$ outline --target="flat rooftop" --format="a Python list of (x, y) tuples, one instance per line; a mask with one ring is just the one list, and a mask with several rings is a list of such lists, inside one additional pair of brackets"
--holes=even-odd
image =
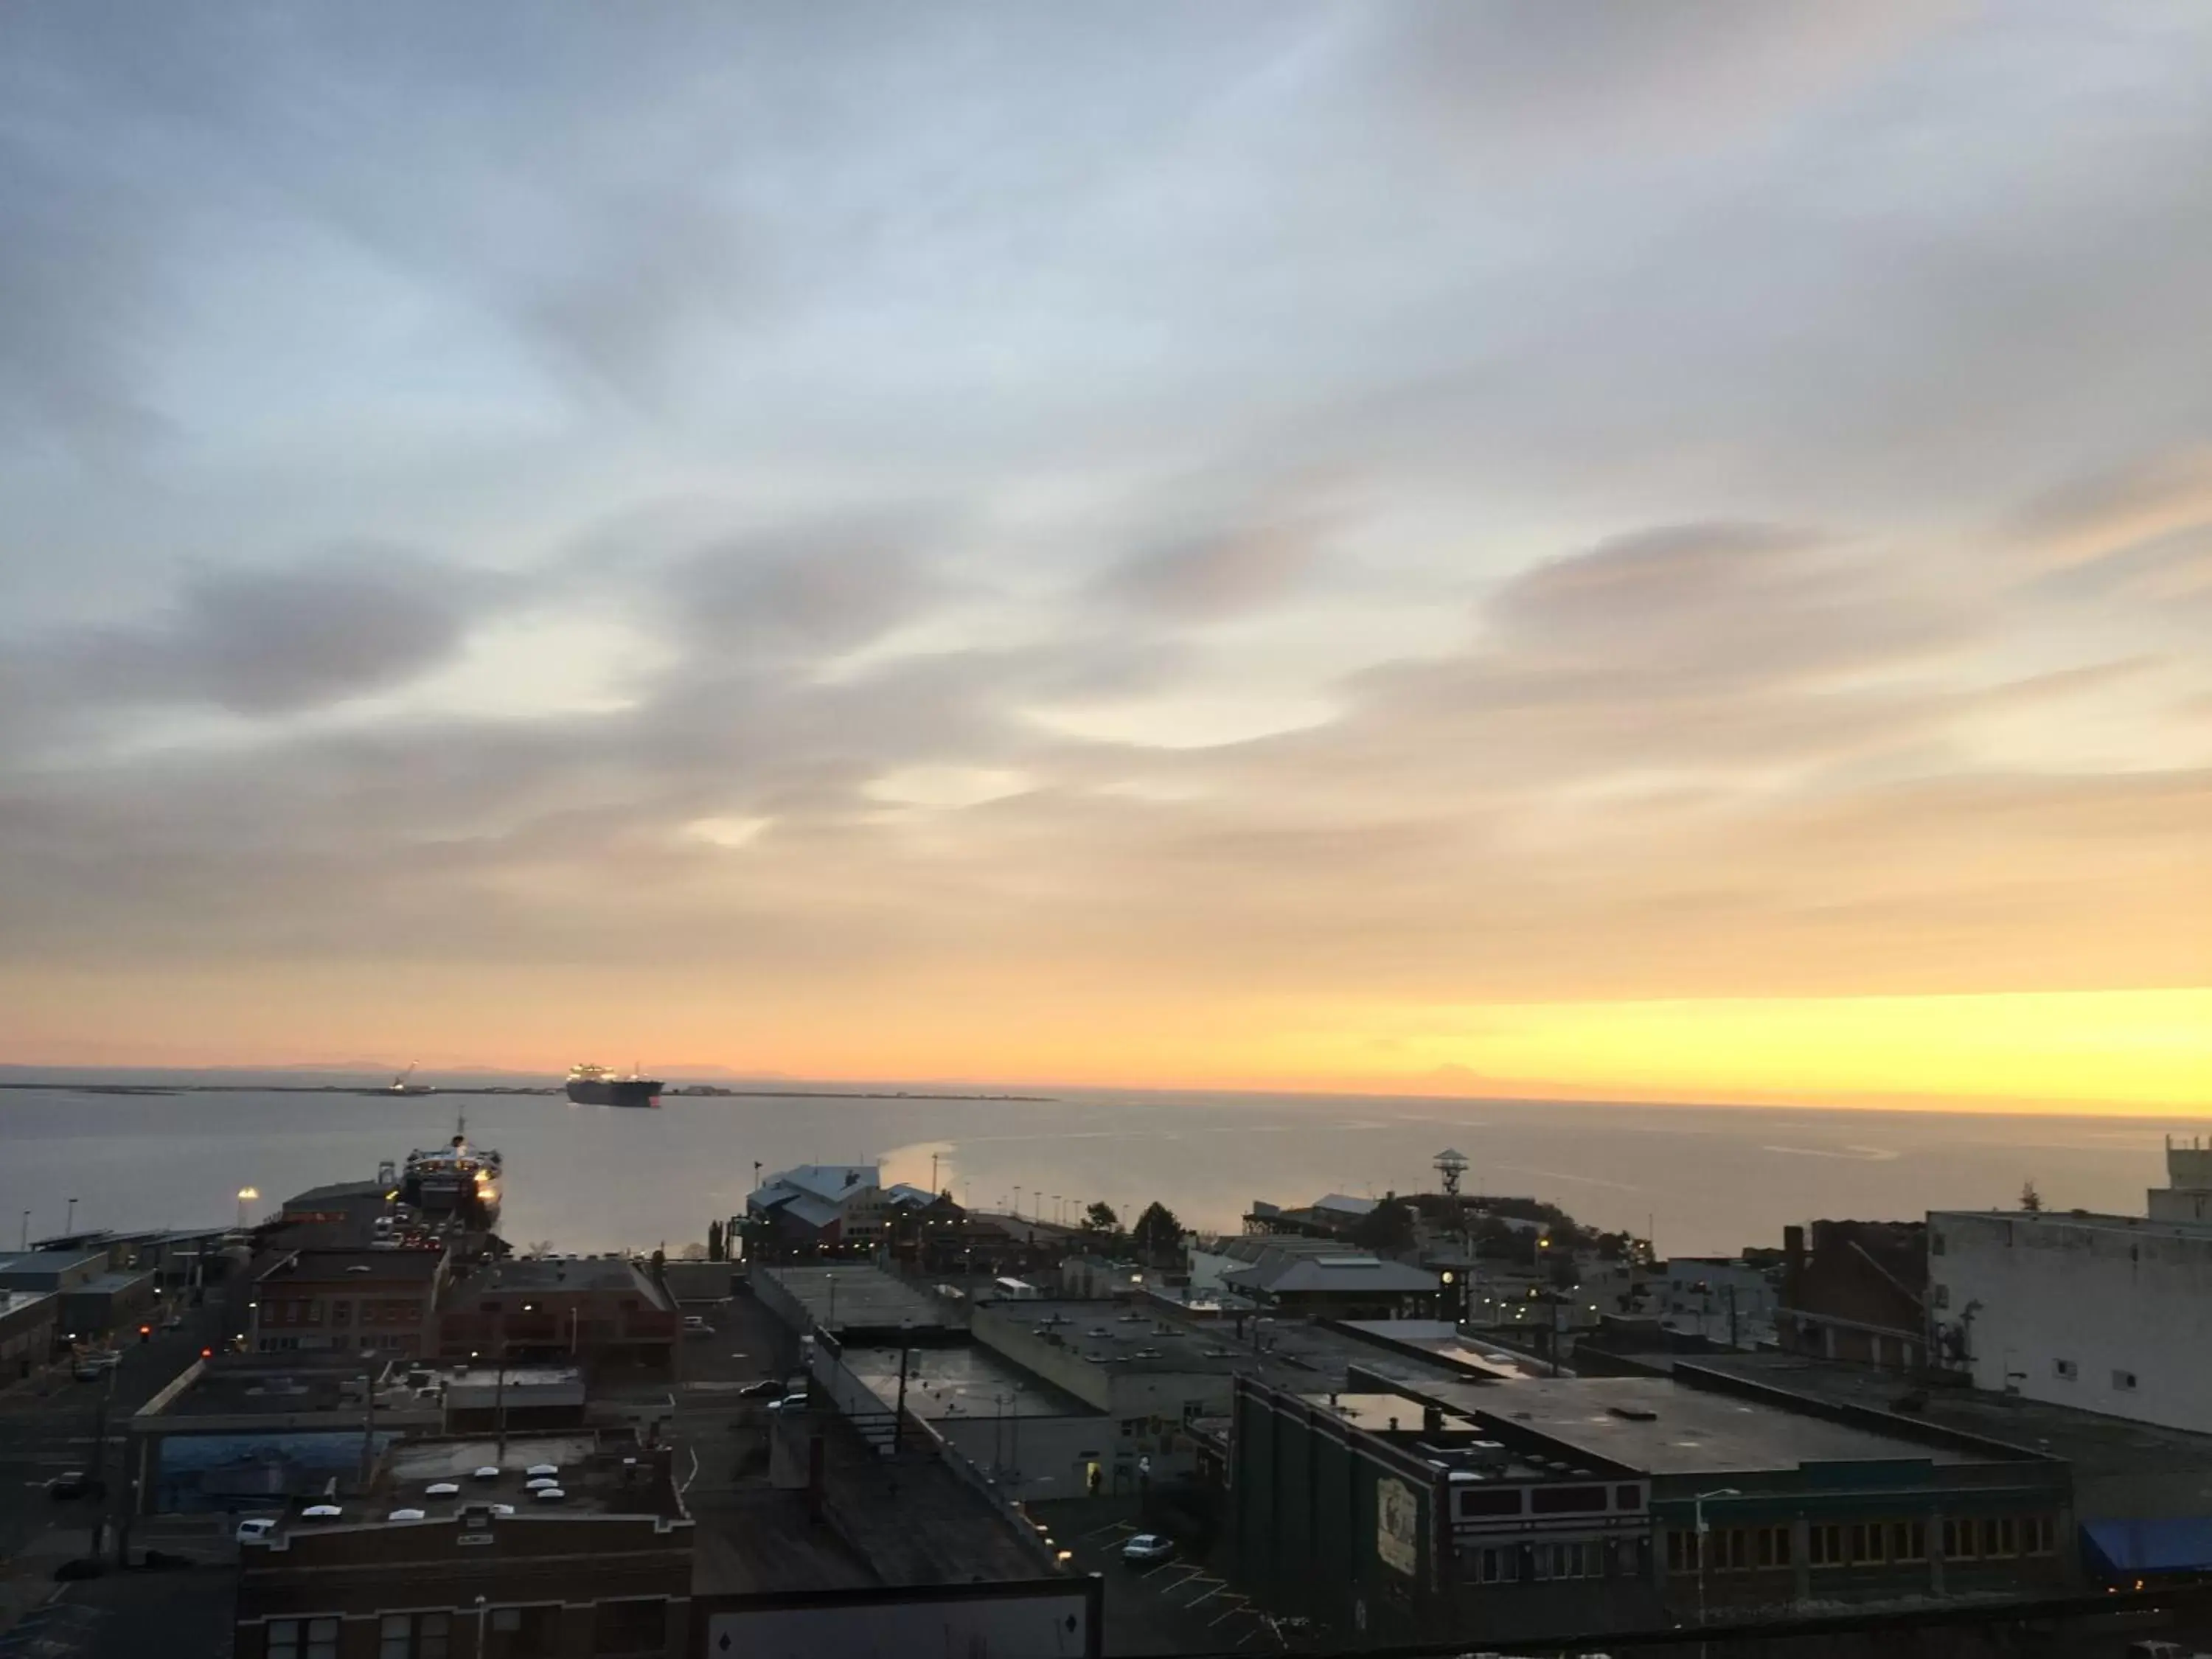
[(465, 1291), (477, 1293), (500, 1291), (623, 1291), (641, 1288), (658, 1303), (660, 1299), (647, 1273), (631, 1259), (621, 1256), (549, 1256), (534, 1258), (510, 1258), (479, 1270), (465, 1282)]
[(848, 1262), (761, 1268), (755, 1270), (782, 1288), (802, 1305), (812, 1322), (829, 1329), (898, 1329), (902, 1324), (916, 1328), (942, 1328), (951, 1322), (942, 1302), (866, 1263)]
[[(138, 1415), (168, 1419), (286, 1417), (331, 1414), (339, 1425), (359, 1425), (362, 1419), (362, 1362), (359, 1357), (283, 1356), (284, 1364), (272, 1364), (270, 1356), (220, 1356), (204, 1364), (198, 1376), (157, 1412), (144, 1408)], [(410, 1412), (436, 1416), (437, 1402), (425, 1400), (404, 1383), (404, 1365), (388, 1370), (377, 1387), (376, 1408), (380, 1422)]]
[(1814, 1401), (1891, 1413), (1895, 1401), (1910, 1394), (1925, 1401), (1910, 1419), (2066, 1461), (2072, 1468), (2077, 1514), (2082, 1518), (2163, 1518), (2212, 1513), (2212, 1437), (2123, 1419), (2057, 1405), (1976, 1391), (1964, 1387), (1919, 1386), (1893, 1374), (1783, 1353), (1680, 1355), (1677, 1369), (1705, 1370), (1750, 1381)]
[[(980, 1346), (908, 1348), (906, 1408), (916, 1417), (934, 1420), (1005, 1417), (1067, 1417), (1099, 1415), (1090, 1406)], [(842, 1356), (849, 1370), (887, 1406), (896, 1401), (898, 1393), (899, 1352), (896, 1348), (848, 1348)]]
[(1009, 1301), (991, 1304), (991, 1312), (1032, 1329), (1060, 1335), (1068, 1352), (1110, 1370), (1160, 1375), (1252, 1376), (1293, 1392), (1346, 1388), (1355, 1371), (1412, 1388), (1426, 1389), (1468, 1378), (1467, 1367), (1447, 1359), (1384, 1346), (1297, 1318), (1247, 1315), (1240, 1337), (1236, 1321), (1212, 1320), (1199, 1325), (1174, 1319), (1158, 1304), (1054, 1299)]
[(1660, 1377), (1607, 1378), (1534, 1378), (1495, 1388), (1462, 1384), (1428, 1392), (1468, 1418), (1537, 1432), (1581, 1451), (1659, 1476), (1706, 1476), (1790, 1470), (1806, 1463), (1917, 1461), (1948, 1466), (1989, 1461), (1964, 1449), (1886, 1434)]
[[(343, 1512), (335, 1518), (307, 1520), (301, 1512), (319, 1500), (301, 1499), (289, 1503), (276, 1532), (280, 1538), (296, 1531), (451, 1522), (468, 1505), (510, 1505), (514, 1520), (581, 1514), (658, 1516), (668, 1519), (684, 1518), (680, 1503), (657, 1472), (654, 1454), (630, 1440), (611, 1441), (604, 1446), (589, 1432), (571, 1435), (508, 1437), (503, 1450), (492, 1437), (409, 1441), (398, 1445), (374, 1493), (335, 1499)], [(561, 1499), (542, 1500), (526, 1482), (539, 1478), (558, 1480)], [(457, 1486), (457, 1493), (432, 1493), (433, 1485)], [(422, 1510), (420, 1518), (394, 1515), (394, 1511)], [(529, 1471), (550, 1468), (556, 1473), (540, 1477)], [(478, 1476), (483, 1468), (496, 1469), (495, 1475)]]
[(48, 1291), (25, 1291), (0, 1289), (0, 1316), (6, 1316), (22, 1311), (38, 1304), (55, 1300), (55, 1293)]
[(285, 1254), (257, 1277), (257, 1283), (276, 1287), (287, 1283), (318, 1284), (360, 1282), (382, 1284), (407, 1283), (427, 1284), (434, 1278), (445, 1256), (442, 1249), (306, 1249)]
[(1540, 1365), (1526, 1356), (1462, 1335), (1452, 1322), (1436, 1320), (1340, 1321), (1344, 1328), (1362, 1339), (1391, 1348), (1407, 1350), (1486, 1380), (1505, 1381), (1534, 1378), (1544, 1374)]
[(2212, 1223), (2128, 1215), (2070, 1212), (1999, 1210), (1930, 1212), (1931, 1223), (1951, 1219), (2005, 1223), (2026, 1229), (2050, 1231), (2081, 1231), (2138, 1237), (2151, 1236), (2212, 1246)]

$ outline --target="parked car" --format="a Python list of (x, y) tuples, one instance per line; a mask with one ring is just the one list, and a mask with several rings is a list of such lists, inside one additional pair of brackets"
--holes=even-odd
[(683, 1316), (682, 1326), (684, 1334), (687, 1336), (710, 1334), (712, 1328), (704, 1317), (697, 1315)]
[(1176, 1547), (1173, 1540), (1161, 1534), (1139, 1534), (1127, 1540), (1121, 1547), (1124, 1561), (1134, 1565), (1150, 1565), (1167, 1560), (1175, 1554)]
[(235, 1531), (235, 1540), (241, 1545), (265, 1540), (270, 1536), (278, 1523), (275, 1518), (252, 1517), (241, 1521)]
[(82, 1471), (72, 1471), (49, 1480), (46, 1484), (46, 1495), (56, 1500), (66, 1500), (104, 1495), (103, 1484)]
[(808, 1396), (802, 1393), (793, 1393), (770, 1402), (767, 1408), (770, 1412), (787, 1412), (804, 1410), (808, 1406)]
[(738, 1397), (750, 1399), (781, 1399), (785, 1392), (785, 1385), (775, 1379), (765, 1379), (743, 1386), (738, 1391)]

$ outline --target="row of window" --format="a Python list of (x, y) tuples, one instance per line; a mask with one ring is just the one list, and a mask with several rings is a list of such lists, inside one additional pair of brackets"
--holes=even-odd
[[(325, 1323), (325, 1310), (327, 1304), (329, 1322), (334, 1326), (347, 1326), (353, 1322), (354, 1303), (349, 1300), (336, 1300), (326, 1304), (316, 1298), (270, 1299), (263, 1305), (261, 1322), (264, 1326), (298, 1326), (318, 1327)], [(360, 1304), (361, 1324), (421, 1324), (423, 1315), (421, 1304), (402, 1300), (362, 1301)]]
[[(1815, 1523), (1807, 1528), (1807, 1565), (1817, 1568), (1920, 1564), (1927, 1559), (1927, 1524), (1918, 1520), (1844, 1523)], [(2049, 1555), (2055, 1550), (2056, 1528), (2050, 1516), (1953, 1518), (1942, 1522), (1942, 1549), (1946, 1560), (1963, 1561)], [(1704, 1567), (1713, 1573), (1790, 1568), (1794, 1565), (1793, 1530), (1786, 1524), (1745, 1528), (1716, 1528), (1703, 1538)], [(1693, 1572), (1699, 1567), (1699, 1539), (1692, 1530), (1677, 1528), (1668, 1532), (1667, 1553), (1668, 1572)]]
[[(653, 1654), (664, 1651), (667, 1638), (667, 1601), (651, 1599), (600, 1602), (592, 1610), (592, 1651), (601, 1655)], [(452, 1615), (444, 1612), (384, 1614), (378, 1618), (378, 1659), (451, 1659), (455, 1649)], [(553, 1653), (561, 1609), (553, 1606), (493, 1607), (489, 1610), (489, 1631), (495, 1640), (490, 1651), (516, 1659), (532, 1659)], [(266, 1627), (264, 1659), (339, 1659), (341, 1620), (336, 1616), (270, 1620)]]
[[(1523, 1487), (1462, 1486), (1455, 1492), (1455, 1514), (1462, 1519), (1530, 1513), (1551, 1515), (1605, 1512), (1608, 1507), (1608, 1487), (1595, 1486), (1540, 1486)], [(1641, 1488), (1632, 1484), (1611, 1488), (1612, 1508), (1623, 1512), (1639, 1512), (1643, 1506)]]
[(1468, 1552), (1466, 1560), (1468, 1580), (1487, 1585), (1638, 1576), (1636, 1540), (1625, 1539), (1613, 1540), (1584, 1540), (1486, 1547)]

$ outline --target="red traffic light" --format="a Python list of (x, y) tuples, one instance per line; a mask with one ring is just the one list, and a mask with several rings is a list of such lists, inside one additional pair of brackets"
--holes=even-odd
[(203, 1347), (199, 1356), (204, 1359), (210, 1358), (212, 1355), (212, 1349), (209, 1347)]

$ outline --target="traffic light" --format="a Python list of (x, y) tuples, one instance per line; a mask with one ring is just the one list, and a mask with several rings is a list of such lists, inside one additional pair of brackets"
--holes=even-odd
[(151, 1326), (148, 1324), (142, 1324), (139, 1328), (139, 1336), (142, 1343), (149, 1341), (151, 1334)]

